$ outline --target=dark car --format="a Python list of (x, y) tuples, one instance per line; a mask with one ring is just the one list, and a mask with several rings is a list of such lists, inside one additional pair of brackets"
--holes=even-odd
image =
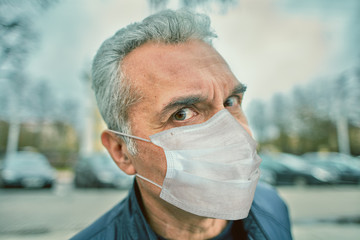
[(51, 188), (55, 182), (56, 176), (56, 172), (54, 168), (50, 165), (46, 157), (40, 153), (24, 151), (13, 153), (6, 156), (3, 162), (1, 167), (0, 180), (0, 184), (4, 187), (14, 187), (37, 188)]
[(303, 158), (307, 160), (310, 164), (323, 167), (336, 174), (339, 176), (337, 183), (342, 184), (360, 184), (360, 171), (359, 160), (353, 157), (344, 154), (332, 152), (313, 152), (311, 153), (307, 153), (303, 155)]
[(331, 184), (335, 182), (338, 177), (322, 167), (310, 165), (300, 158), (296, 156), (291, 154), (279, 153), (261, 153), (260, 156), (263, 160), (260, 166), (263, 176), (262, 175), (261, 180), (273, 185), (303, 185), (310, 184), (308, 185), (319, 184)]
[(134, 177), (126, 174), (120, 169), (116, 165), (109, 155), (106, 153), (96, 153), (89, 155), (80, 157), (75, 167), (75, 174), (74, 183), (76, 187), (81, 188), (112, 188), (129, 189), (132, 185)]

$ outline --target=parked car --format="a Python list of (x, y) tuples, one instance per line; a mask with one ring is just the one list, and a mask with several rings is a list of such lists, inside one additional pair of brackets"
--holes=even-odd
[(51, 188), (55, 182), (56, 176), (56, 172), (54, 168), (50, 165), (46, 157), (40, 153), (25, 151), (21, 151), (19, 152), (13, 153), (6, 156), (1, 166), (0, 177), (0, 184), (4, 187), (14, 187), (37, 188)]
[(75, 187), (82, 188), (114, 188), (129, 189), (132, 185), (134, 177), (126, 174), (120, 169), (118, 167), (107, 153), (95, 153), (90, 155), (80, 157), (75, 167), (75, 176), (74, 181)]
[(309, 153), (303, 154), (303, 158), (307, 160), (311, 164), (315, 166), (320, 166), (327, 169), (332, 172), (339, 176), (337, 183), (342, 184), (360, 184), (360, 171), (359, 160), (353, 157), (344, 154), (331, 152), (330, 153), (322, 152), (313, 152)]
[(295, 155), (282, 153), (261, 153), (259, 154), (263, 161), (260, 166), (261, 172), (265, 175), (261, 177), (261, 180), (273, 185), (301, 185), (328, 184), (332, 184), (337, 180), (338, 176), (334, 175), (326, 169), (318, 166), (312, 166), (307, 163), (303, 160)]

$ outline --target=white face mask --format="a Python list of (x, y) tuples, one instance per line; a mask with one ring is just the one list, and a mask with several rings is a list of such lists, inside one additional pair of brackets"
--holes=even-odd
[(260, 172), (259, 167), (261, 160), (256, 151), (256, 143), (241, 125), (225, 108), (204, 123), (174, 128), (152, 135), (149, 140), (112, 131), (117, 134), (127, 136), (152, 143), (164, 149), (167, 162), (167, 172), (162, 186), (138, 174), (137, 176), (161, 188), (160, 198), (183, 210), (199, 216), (230, 220), (242, 219), (247, 217), (252, 203)]

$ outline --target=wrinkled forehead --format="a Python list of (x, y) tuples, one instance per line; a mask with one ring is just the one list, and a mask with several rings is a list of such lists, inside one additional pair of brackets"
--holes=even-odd
[(122, 71), (128, 79), (130, 79), (132, 85), (141, 88), (148, 84), (151, 86), (155, 86), (158, 84), (162, 84), (166, 81), (174, 81), (173, 84), (177, 84), (176, 80), (180, 80), (187, 77), (191, 77), (195, 80), (198, 74), (200, 74), (211, 66), (216, 64), (222, 67), (222, 74), (228, 75), (232, 75), (232, 74), (227, 64), (220, 54), (210, 45), (200, 40), (193, 40), (183, 43), (172, 44), (148, 42), (135, 49), (124, 58), (121, 65)]

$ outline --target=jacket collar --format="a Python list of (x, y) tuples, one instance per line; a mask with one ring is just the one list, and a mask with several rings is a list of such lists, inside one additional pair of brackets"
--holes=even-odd
[[(129, 193), (127, 201), (128, 207), (126, 208), (129, 221), (127, 223), (127, 227), (130, 233), (131, 239), (145, 239), (155, 240), (159, 239), (148, 223), (143, 214), (144, 210), (144, 207), (142, 203), (141, 196), (137, 183), (135, 178), (133, 186)], [(243, 225), (245, 230), (248, 234), (249, 239), (268, 239), (255, 214), (252, 210), (252, 207), (248, 217), (244, 219), (237, 221), (243, 221)]]

